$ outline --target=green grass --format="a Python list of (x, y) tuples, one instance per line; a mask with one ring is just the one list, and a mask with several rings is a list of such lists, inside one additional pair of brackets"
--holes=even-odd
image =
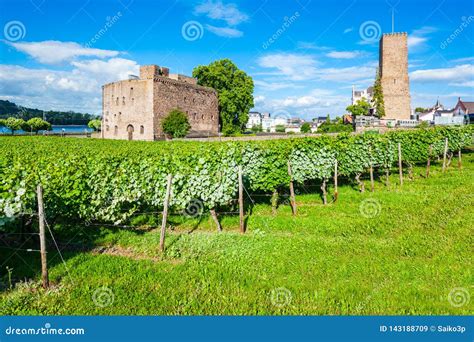
[[(159, 228), (120, 229), (86, 225), (54, 226), (55, 233), (63, 245), (70, 239), (85, 249), (63, 251), (66, 262), (65, 268), (53, 246), (49, 246), (50, 277), (54, 286), (46, 292), (40, 286), (40, 265), (38, 253), (16, 252), (0, 248), (2, 283), (8, 287), (5, 266), (13, 267), (14, 288), (0, 291), (0, 314), (83, 314), (126, 315), (130, 314), (175, 315), (240, 315), (289, 314), (293, 315), (432, 314), (470, 314), (473, 310), (472, 300), (459, 307), (451, 305), (448, 296), (456, 288), (463, 288), (465, 295), (474, 293), (472, 256), (474, 216), (474, 153), (464, 155), (462, 172), (453, 166), (443, 175), (440, 170), (440, 163), (434, 163), (430, 179), (422, 178), (423, 166), (414, 169), (415, 180), (407, 180), (401, 189), (397, 184), (397, 175), (393, 175), (389, 188), (378, 180), (375, 192), (360, 193), (350, 184), (342, 185), (338, 202), (323, 206), (318, 193), (304, 194), (308, 188), (303, 188), (297, 197), (298, 215), (293, 217), (288, 205), (281, 205), (275, 216), (266, 201), (257, 201), (248, 220), (248, 232), (244, 235), (238, 233), (238, 216), (221, 217), (224, 233), (216, 233), (210, 217), (204, 216), (199, 220), (184, 220), (177, 216), (170, 217), (174, 229), (167, 235), (167, 252), (162, 257), (158, 251)], [(93, 294), (104, 286), (111, 290), (114, 301), (104, 308), (94, 304)], [(380, 211), (374, 218), (364, 217), (359, 209), (371, 198), (380, 205)], [(108, 246), (110, 253), (101, 253), (97, 246)], [(159, 226), (159, 217), (150, 221), (152, 226)], [(275, 299), (275, 293), (281, 293), (282, 297)]]

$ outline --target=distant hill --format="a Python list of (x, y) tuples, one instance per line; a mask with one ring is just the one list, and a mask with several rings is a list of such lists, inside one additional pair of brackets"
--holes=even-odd
[(12, 102), (5, 100), (0, 100), (0, 119), (11, 117), (21, 118), (27, 120), (34, 117), (43, 117), (44, 112), (47, 121), (54, 125), (86, 125), (89, 121), (98, 117), (98, 116), (90, 114), (78, 113), (70, 111), (66, 112), (56, 111), (47, 111), (19, 106)]

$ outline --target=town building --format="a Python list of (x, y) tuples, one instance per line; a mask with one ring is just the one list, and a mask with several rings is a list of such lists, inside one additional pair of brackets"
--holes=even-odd
[(362, 90), (356, 90), (354, 84), (352, 87), (352, 105), (356, 104), (359, 100), (365, 99), (366, 102), (371, 103), (373, 98), (373, 87), (371, 86), (366, 89)]
[(153, 140), (161, 139), (165, 137), (162, 131), (161, 125), (163, 118), (167, 116), (171, 110), (178, 109), (187, 114), (191, 126), (190, 134), (197, 136), (217, 135), (219, 130), (218, 96), (214, 89), (198, 85), (195, 78), (177, 74), (170, 74), (168, 68), (152, 65), (140, 66), (140, 76), (107, 84), (102, 87), (102, 125), (101, 136), (106, 139)]
[(462, 115), (466, 116), (470, 123), (474, 123), (474, 102), (472, 102), (462, 101), (460, 97), (459, 97), (456, 105), (453, 110), (454, 114), (458, 116)]
[(247, 122), (246, 127), (247, 129), (251, 129), (254, 127), (261, 127), (262, 123), (262, 114), (259, 112), (249, 112), (249, 118)]

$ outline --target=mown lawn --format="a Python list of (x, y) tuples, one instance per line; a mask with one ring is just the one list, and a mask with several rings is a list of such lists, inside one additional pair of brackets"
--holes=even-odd
[[(423, 166), (415, 168), (414, 179), (399, 187), (395, 169), (389, 187), (377, 180), (375, 192), (360, 193), (350, 184), (341, 185), (338, 202), (323, 206), (316, 187), (298, 187), (298, 216), (292, 217), (289, 205), (281, 205), (275, 216), (264, 197), (254, 196), (255, 204), (247, 223), (249, 231), (244, 235), (238, 233), (238, 217), (229, 215), (220, 218), (225, 232), (217, 234), (211, 219), (206, 215), (194, 220), (171, 217), (173, 229), (167, 236), (167, 252), (162, 257), (158, 251), (159, 239), (159, 218), (138, 217), (134, 223), (138, 226), (148, 220), (148, 224), (134, 229), (121, 229), (88, 224), (58, 225), (53, 228), (63, 252), (65, 267), (53, 246), (49, 246), (50, 277), (53, 284), (50, 290), (44, 291), (39, 284), (39, 253), (18, 251), (0, 248), (1, 277), (3, 288), (0, 293), (0, 314), (83, 314), (126, 315), (130, 314), (173, 315), (259, 315), (288, 314), (292, 315), (435, 314), (472, 314), (474, 306), (469, 297), (474, 291), (473, 283), (474, 153), (464, 155), (462, 172), (457, 169), (455, 159), (446, 174), (441, 174), (440, 162), (433, 162), (431, 177), (425, 180)], [(11, 267), (12, 290), (5, 270)]]

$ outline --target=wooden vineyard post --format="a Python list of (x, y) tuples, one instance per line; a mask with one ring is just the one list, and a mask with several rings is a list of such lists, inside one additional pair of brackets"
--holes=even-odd
[(334, 202), (336, 202), (338, 197), (338, 162), (336, 158), (335, 162), (334, 171)]
[(45, 240), (45, 222), (44, 209), (43, 194), (43, 190), (42, 186), (38, 183), (37, 190), (38, 209), (39, 223), (40, 250), (41, 257), (42, 279), (42, 285), (45, 289), (49, 287), (49, 279), (47, 265), (46, 238)]
[(430, 170), (430, 166), (431, 160), (430, 160), (432, 152), (432, 150), (433, 146), (431, 144), (429, 147), (427, 162), (426, 171), (426, 178), (430, 177), (429, 176)]
[(170, 173), (167, 177), (167, 185), (163, 211), (162, 222), (161, 230), (160, 235), (160, 251), (164, 253), (165, 245), (165, 237), (167, 220), (169, 203), (171, 193), (172, 179), (173, 178), (171, 174)]
[(241, 233), (245, 233), (244, 211), (243, 187), (243, 177), (242, 166), (239, 166), (238, 172), (239, 192), (239, 215), (240, 221), (239, 223), (240, 227), (240, 231)]
[(398, 143), (398, 157), (399, 171), (400, 185), (403, 185), (403, 173), (402, 160), (401, 143)]
[(373, 167), (371, 163), (370, 168), (370, 176), (371, 188), (371, 192), (374, 192), (374, 182)]
[(443, 161), (442, 172), (444, 173), (446, 169), (447, 156), (448, 148), (448, 138), (446, 138), (445, 141), (445, 143), (443, 155)]
[(292, 173), (291, 164), (289, 160), (288, 163), (288, 174), (290, 177), (290, 185), (289, 183), (290, 191), (290, 200), (292, 211), (293, 216), (295, 216), (297, 212), (296, 202), (294, 190), (294, 185)]
[(219, 232), (222, 232), (222, 227), (217, 216), (217, 214), (215, 208), (211, 208), (210, 211), (211, 216), (215, 223), (217, 227)]
[(461, 170), (462, 168), (462, 153), (460, 148), (458, 151), (458, 169)]

